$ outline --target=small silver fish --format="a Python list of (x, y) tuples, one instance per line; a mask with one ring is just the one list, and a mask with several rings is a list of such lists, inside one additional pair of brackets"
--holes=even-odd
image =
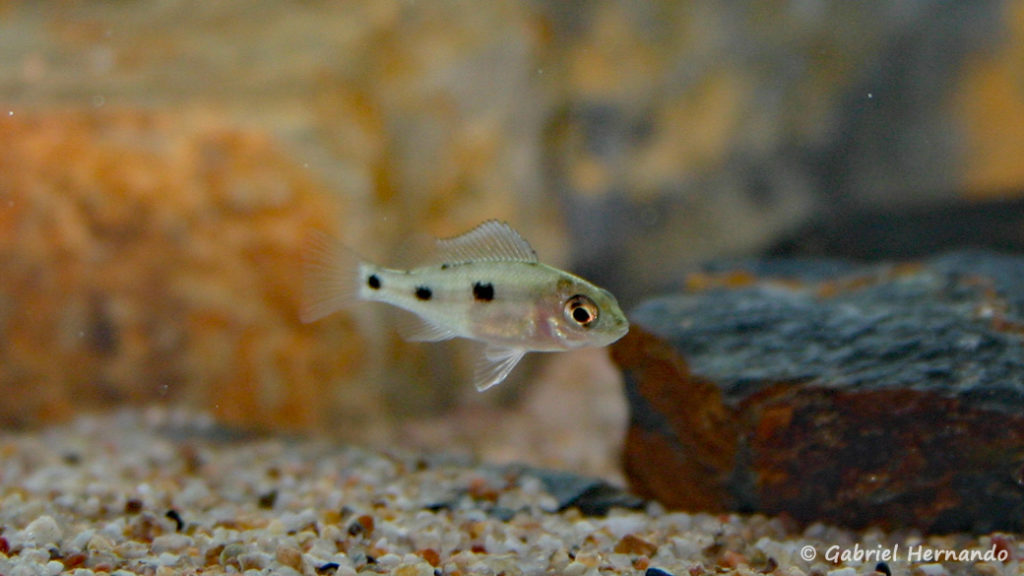
[(626, 335), (629, 323), (612, 294), (572, 274), (540, 263), (533, 248), (507, 223), (491, 219), (461, 236), (436, 240), (436, 255), (422, 266), (406, 270), (385, 268), (363, 261), (343, 244), (321, 236), (311, 243), (305, 263), (305, 300), (301, 320), (309, 323), (344, 308), (354, 299), (383, 302), (411, 312), (422, 321), (404, 331), (405, 338), (415, 341), (439, 341), (459, 337), (485, 342), (484, 355), (477, 364), (474, 382), (480, 392), (502, 382), (528, 351), (564, 351), (582, 347), (605, 346)]

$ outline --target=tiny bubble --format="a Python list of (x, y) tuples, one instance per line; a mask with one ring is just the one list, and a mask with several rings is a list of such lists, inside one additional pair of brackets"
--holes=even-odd
[(14, 115), (14, 111), (13, 110), (9, 110), (8, 112), (8, 116), (12, 116)]
[(873, 99), (873, 93), (867, 93), (867, 98), (869, 99)]

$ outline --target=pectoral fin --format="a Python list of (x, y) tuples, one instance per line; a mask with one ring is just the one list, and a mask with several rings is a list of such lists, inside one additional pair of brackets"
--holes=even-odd
[(483, 357), (478, 361), (474, 378), (475, 386), (479, 391), (483, 391), (503, 381), (527, 352), (521, 349), (492, 346), (488, 346)]

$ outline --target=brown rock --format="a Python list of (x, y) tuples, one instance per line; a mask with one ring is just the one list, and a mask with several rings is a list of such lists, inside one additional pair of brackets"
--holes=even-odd
[[(728, 483), (737, 449), (737, 425), (732, 414), (722, 402), (721, 393), (712, 382), (693, 376), (682, 359), (665, 343), (634, 326), (625, 338), (613, 348), (613, 358), (627, 369), (635, 386), (627, 387), (633, 421), (627, 432), (624, 464), (634, 491), (641, 495), (658, 498), (668, 506), (685, 509), (720, 511), (730, 508)], [(671, 420), (661, 418), (648, 422), (647, 415), (672, 414)], [(673, 453), (686, 454), (678, 459), (663, 457)], [(687, 486), (680, 490), (679, 479), (686, 479)], [(643, 404), (644, 410), (635, 409)]]
[(633, 329), (613, 350), (614, 359), (624, 368), (632, 419), (625, 450), (626, 471), (636, 492), (677, 508), (714, 511), (731, 510), (784, 514), (804, 523), (823, 521), (851, 526), (914, 527), (934, 532), (1021, 530), (1024, 513), (1024, 350), (1019, 338), (1024, 314), (1024, 260), (986, 253), (964, 253), (935, 258), (914, 265), (856, 268), (789, 263), (776, 265), (787, 277), (773, 276), (771, 262), (745, 267), (761, 279), (755, 285), (699, 282), (713, 290), (649, 300), (632, 314)]

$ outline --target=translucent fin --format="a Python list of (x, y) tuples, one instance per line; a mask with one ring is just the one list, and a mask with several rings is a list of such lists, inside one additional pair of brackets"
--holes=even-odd
[(434, 259), (440, 263), (457, 264), (471, 262), (498, 262), (502, 261), (517, 262), (537, 262), (537, 255), (530, 245), (513, 229), (507, 223), (497, 220), (487, 220), (472, 230), (460, 236), (436, 240), (437, 253)]
[(521, 349), (489, 346), (485, 350), (485, 355), (478, 361), (474, 378), (474, 383), (478, 391), (483, 391), (502, 382), (527, 352)]
[(305, 323), (316, 321), (343, 308), (358, 297), (360, 258), (338, 240), (322, 232), (316, 231), (307, 239), (303, 259), (303, 291), (300, 318)]
[(424, 318), (415, 313), (397, 308), (392, 308), (399, 314), (396, 323), (399, 332), (404, 339), (415, 342), (435, 342), (454, 338), (459, 335), (449, 328)]

